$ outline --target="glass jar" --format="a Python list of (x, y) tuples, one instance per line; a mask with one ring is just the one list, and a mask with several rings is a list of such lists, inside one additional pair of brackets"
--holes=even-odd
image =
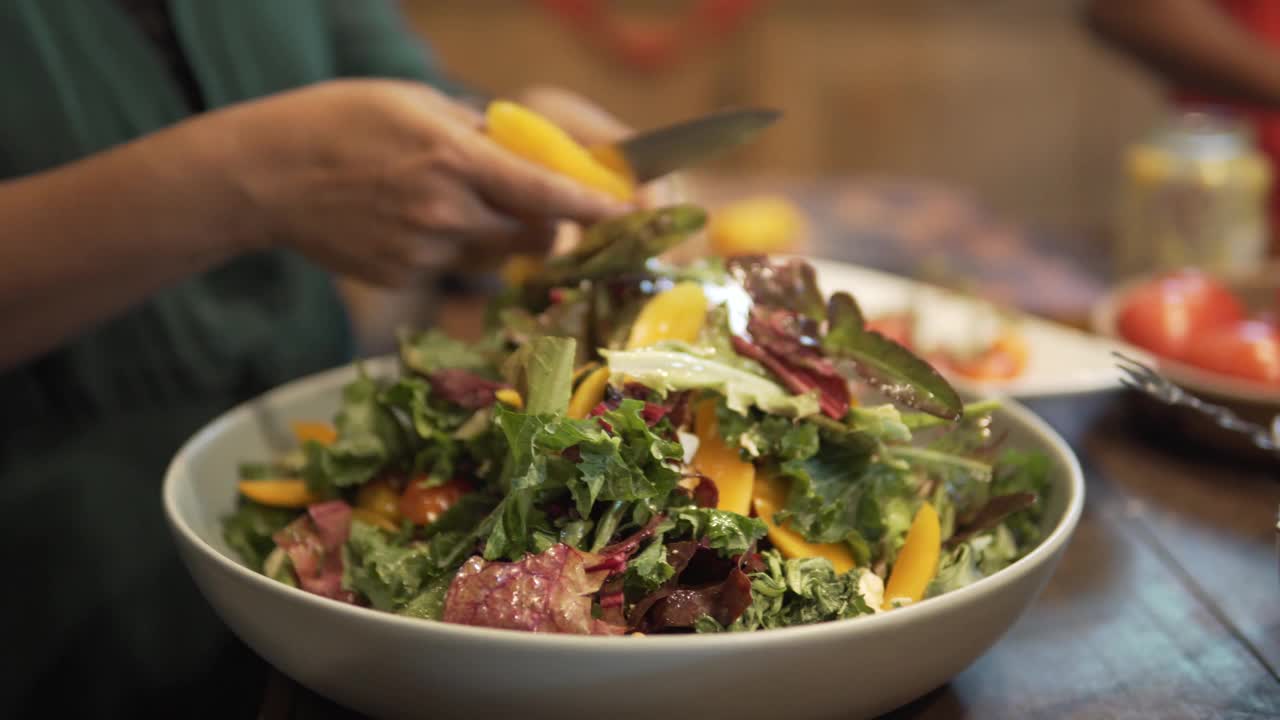
[(1224, 110), (1179, 111), (1147, 139), (1128, 148), (1125, 159), (1125, 186), (1122, 192), (1113, 267), (1118, 277), (1181, 266), (1196, 266), (1227, 274), (1254, 269), (1267, 258), (1270, 233), (1267, 205), (1273, 175), (1266, 157), (1258, 149), (1248, 126)]

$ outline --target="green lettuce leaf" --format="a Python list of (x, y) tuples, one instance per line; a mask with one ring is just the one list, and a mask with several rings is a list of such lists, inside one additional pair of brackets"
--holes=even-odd
[(1006, 517), (1003, 523), (1011, 532), (1019, 545), (1029, 547), (1038, 543), (1043, 534), (1041, 525), (1050, 489), (1049, 473), (1051, 468), (1049, 457), (1043, 453), (1010, 449), (1003, 452), (998, 458), (992, 470), (991, 495), (996, 496), (1025, 492), (1034, 494), (1038, 499), (1031, 507)]
[(552, 414), (563, 414), (567, 409), (572, 387), (572, 379), (577, 341), (573, 338), (544, 336), (536, 339), (521, 348), (505, 362), (508, 379), (524, 399), (525, 411), (531, 415)]
[(489, 338), (479, 343), (469, 343), (454, 339), (436, 328), (418, 334), (402, 333), (399, 338), (400, 357), (406, 367), (423, 375), (428, 375), (442, 369), (464, 369), (491, 378), (496, 378), (495, 359), (500, 347), (496, 338)]
[(851, 361), (857, 374), (865, 381), (895, 400), (906, 405), (943, 418), (958, 419), (963, 414), (963, 405), (958, 395), (946, 379), (931, 366), (906, 348), (876, 332), (866, 329), (863, 315), (855, 300), (848, 293), (835, 293), (830, 297), (827, 313), (829, 328), (822, 341), (823, 348), (829, 356)]
[(367, 597), (374, 608), (386, 611), (395, 611), (405, 606), (422, 591), (424, 583), (430, 578), (444, 573), (449, 569), (433, 554), (431, 543), (418, 543), (402, 546), (391, 545), (388, 536), (376, 527), (354, 520), (351, 524), (350, 534), (344, 550), (344, 566), (343, 587)]
[(743, 516), (733, 512), (710, 508), (689, 507), (681, 507), (672, 514), (676, 527), (668, 534), (674, 539), (686, 538), (705, 541), (709, 547), (719, 552), (723, 556), (728, 557), (744, 553), (766, 534), (767, 528), (760, 519)]
[(631, 558), (624, 575), (624, 588), (633, 596), (640, 596), (656, 590), (674, 576), (674, 568), (667, 562), (664, 535), (658, 533), (641, 551)]
[(836, 573), (830, 562), (822, 558), (795, 558), (784, 561), (776, 551), (770, 550), (761, 554), (766, 564), (766, 570), (751, 575), (753, 601), (741, 617), (727, 628), (721, 627), (706, 617), (694, 627), (700, 632), (728, 630), (737, 632), (769, 629), (836, 620), (874, 613), (858, 586), (866, 569), (856, 568), (842, 574)]
[(422, 591), (396, 612), (401, 615), (422, 619), (442, 620), (445, 600), (454, 574), (452, 572), (431, 578), (424, 583)]
[(818, 450), (808, 457), (798, 457), (784, 461), (778, 467), (779, 474), (792, 480), (785, 507), (778, 515), (779, 522), (789, 522), (792, 528), (812, 542), (840, 542), (854, 532), (861, 532), (858, 511), (868, 487), (864, 477), (872, 461), (875, 442), (862, 434), (821, 432)]
[(926, 589), (925, 598), (934, 597), (964, 587), (986, 576), (979, 567), (981, 552), (974, 549), (972, 545), (966, 542), (958, 545), (949, 552), (945, 553), (940, 560), (937, 573)]
[(343, 388), (341, 408), (335, 419), (338, 439), (331, 445), (326, 446), (314, 441), (304, 444), (306, 463), (302, 473), (311, 492), (323, 497), (331, 496), (335, 488), (349, 487), (364, 483), (390, 464), (405, 457), (409, 441), (406, 430), (389, 407), (380, 400), (380, 385), (361, 370), (359, 377)]
[(266, 556), (276, 547), (272, 537), (277, 531), (284, 527), (298, 515), (298, 511), (270, 507), (242, 499), (239, 508), (222, 520), (222, 535), (224, 540), (231, 549), (236, 552), (246, 565), (261, 573)]
[(665, 498), (675, 487), (681, 477), (674, 464), (682, 458), (683, 450), (678, 442), (662, 438), (649, 428), (643, 417), (644, 402), (627, 398), (615, 409), (605, 413), (602, 417), (613, 429), (615, 435), (611, 436), (601, 431), (579, 445), (581, 460), (578, 465), (581, 483), (587, 490), (578, 503), (580, 513), (585, 517), (590, 510), (589, 500), (631, 501), (649, 498)]
[(406, 419), (416, 437), (409, 443), (413, 454), (413, 471), (428, 474), (430, 484), (440, 484), (453, 479), (455, 466), (464, 449), (464, 443), (456, 436), (459, 430), (471, 416), (470, 412), (435, 399), (429, 383), (419, 377), (403, 377), (381, 392), (379, 402)]
[(814, 394), (792, 395), (781, 386), (769, 380), (721, 362), (686, 353), (663, 350), (644, 349), (625, 351), (602, 351), (613, 374), (627, 376), (661, 393), (677, 390), (707, 389), (725, 396), (727, 407), (744, 415), (754, 405), (769, 414), (791, 417), (804, 417), (818, 413), (818, 404)]

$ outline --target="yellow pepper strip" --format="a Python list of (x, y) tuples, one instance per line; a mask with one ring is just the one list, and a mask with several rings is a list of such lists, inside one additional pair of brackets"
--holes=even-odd
[(601, 366), (595, 360), (584, 364), (575, 369), (572, 376), (572, 384), (576, 387), (584, 377), (589, 375)]
[(500, 402), (508, 406), (518, 410), (523, 408), (523, 400), (519, 392), (510, 388), (504, 388), (495, 391), (495, 398)]
[(352, 510), (352, 517), (365, 523), (393, 533), (401, 530), (393, 522), (383, 515), (367, 509), (358, 507)]
[(300, 444), (312, 440), (324, 445), (329, 445), (337, 440), (337, 430), (329, 423), (305, 421), (296, 421), (291, 424), (294, 435)]
[(884, 610), (893, 609), (893, 600), (908, 599), (912, 602), (920, 601), (936, 572), (941, 550), (941, 533), (939, 517), (934, 507), (926, 501), (917, 512), (892, 570), (884, 592)]
[(610, 370), (606, 367), (600, 367), (593, 371), (583, 379), (571, 396), (568, 409), (569, 418), (578, 419), (586, 418), (595, 407), (602, 401), (610, 376)]
[(830, 562), (837, 573), (844, 573), (854, 568), (856, 564), (849, 548), (843, 543), (820, 544), (808, 542), (798, 533), (788, 527), (779, 526), (772, 518), (785, 503), (786, 489), (778, 479), (770, 477), (762, 477), (755, 485), (753, 503), (756, 514), (766, 525), (769, 539), (782, 555), (788, 558), (819, 557), (825, 558)]
[(371, 480), (360, 487), (356, 495), (356, 507), (383, 517), (393, 524), (398, 523), (401, 517), (399, 509), (400, 495), (384, 480)]
[(627, 349), (643, 348), (665, 340), (692, 342), (696, 340), (704, 324), (708, 302), (700, 286), (693, 282), (682, 282), (652, 298), (644, 305), (633, 324), (627, 344)]
[(698, 438), (698, 448), (692, 463), (699, 473), (714, 481), (718, 494), (717, 508), (747, 516), (750, 512), (752, 495), (756, 472), (754, 465), (741, 459), (736, 450), (728, 446), (720, 435), (713, 401), (704, 401), (697, 409), (695, 417), (695, 433)]
[(308, 490), (304, 481), (300, 479), (288, 479), (286, 480), (256, 480), (239, 482), (238, 487), (241, 494), (257, 503), (274, 507), (287, 508), (303, 508), (319, 500)]
[(588, 150), (571, 138), (569, 134), (544, 117), (521, 105), (507, 101), (494, 101), (487, 107), (486, 122), (488, 136), (504, 148), (530, 161), (571, 178), (585, 185), (609, 194), (623, 201), (630, 201), (634, 193), (633, 184), (595, 159)]
[(799, 242), (804, 226), (804, 218), (793, 204), (784, 199), (766, 196), (748, 199), (722, 208), (714, 213), (708, 228), (708, 233), (712, 250), (716, 255), (726, 256), (781, 253), (793, 251)]

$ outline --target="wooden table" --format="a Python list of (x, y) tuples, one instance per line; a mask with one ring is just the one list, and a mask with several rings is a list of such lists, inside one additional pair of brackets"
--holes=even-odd
[[(1081, 522), (1053, 578), (1033, 606), (993, 648), (949, 684), (887, 716), (896, 719), (919, 718), (1280, 718), (1280, 570), (1275, 526), (1280, 505), (1280, 466), (1246, 466), (1211, 454), (1138, 421), (1126, 393), (1116, 392), (1027, 402), (1065, 437), (1081, 459), (1087, 478), (1087, 499)], [(816, 255), (873, 264), (902, 272), (905, 265), (894, 266), (892, 250), (875, 246), (840, 220), (840, 203), (874, 202), (855, 196), (883, 189), (860, 184), (782, 185), (813, 220), (811, 251)], [(1044, 235), (1018, 232), (1005, 254), (1011, 275), (1028, 262), (1064, 263), (1066, 277), (1056, 297), (1042, 296), (1039, 311), (1068, 318), (1075, 316), (1081, 288), (1099, 287), (1100, 267), (1086, 259), (1102, 257), (1086, 243), (1054, 248), (1045, 262)], [(269, 682), (263, 717), (328, 718), (355, 717), (276, 674)], [(959, 257), (970, 253), (971, 244), (941, 226), (941, 245), (916, 239), (916, 247), (946, 248)], [(754, 191), (758, 186), (720, 183), (706, 195), (722, 200)], [(879, 264), (867, 259), (881, 252)]]

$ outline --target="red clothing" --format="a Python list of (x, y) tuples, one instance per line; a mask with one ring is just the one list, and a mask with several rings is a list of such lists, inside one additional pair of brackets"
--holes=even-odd
[[(1272, 255), (1280, 254), (1280, 242), (1277, 242), (1280, 228), (1280, 111), (1264, 109), (1215, 97), (1211, 95), (1178, 88), (1174, 93), (1174, 101), (1181, 105), (1198, 105), (1211, 104), (1229, 108), (1242, 116), (1249, 122), (1260, 150), (1268, 156), (1274, 175), (1269, 204), (1272, 232)], [(1243, 27), (1267, 44), (1276, 49), (1276, 61), (1280, 65), (1280, 0), (1216, 0), (1217, 4)]]

